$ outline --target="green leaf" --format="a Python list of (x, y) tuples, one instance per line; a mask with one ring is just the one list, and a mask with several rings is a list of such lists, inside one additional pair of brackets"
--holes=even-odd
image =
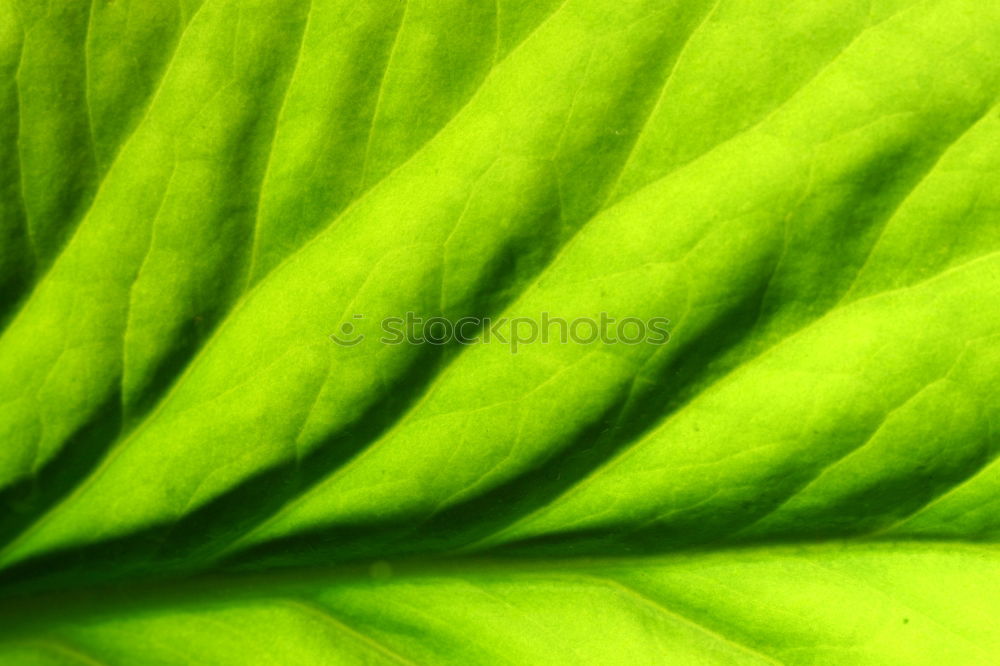
[[(1000, 432), (1000, 98), (1000, 5), (982, 0), (434, 0), (251, 0), (0, 0), (0, 662), (7, 664), (991, 664), (1000, 660)], [(545, 321), (670, 320), (660, 343), (533, 339), (512, 345), (519, 323)], [(380, 342), (387, 317), (473, 321), (474, 338), (440, 345)]]

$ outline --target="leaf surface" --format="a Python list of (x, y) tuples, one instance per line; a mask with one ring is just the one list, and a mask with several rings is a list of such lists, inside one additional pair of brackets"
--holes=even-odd
[[(981, 0), (705, 1), (606, 0), (347, 3), (337, 0), (0, 2), (0, 434), (0, 660), (10, 664), (363, 663), (991, 664), (999, 657), (998, 399), (1000, 380), (1000, 8)], [(667, 344), (497, 342), (543, 314), (564, 319), (670, 319)], [(380, 344), (381, 321), (402, 316), (490, 319), (467, 344)], [(338, 346), (329, 336), (348, 330), (364, 340)]]

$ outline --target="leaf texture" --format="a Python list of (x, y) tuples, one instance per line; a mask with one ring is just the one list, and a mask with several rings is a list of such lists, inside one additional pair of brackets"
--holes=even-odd
[[(1000, 659), (999, 467), (1000, 303), (1000, 7), (981, 0), (695, 0), (285, 1), (0, 0), (0, 544), (0, 662), (15, 664), (359, 663), (990, 664)], [(669, 318), (667, 344), (490, 344), (488, 335), (511, 335), (513, 323), (481, 328), (472, 344), (379, 344), (380, 321), (409, 312), (425, 318)], [(333, 344), (346, 324), (365, 338), (360, 345)]]

